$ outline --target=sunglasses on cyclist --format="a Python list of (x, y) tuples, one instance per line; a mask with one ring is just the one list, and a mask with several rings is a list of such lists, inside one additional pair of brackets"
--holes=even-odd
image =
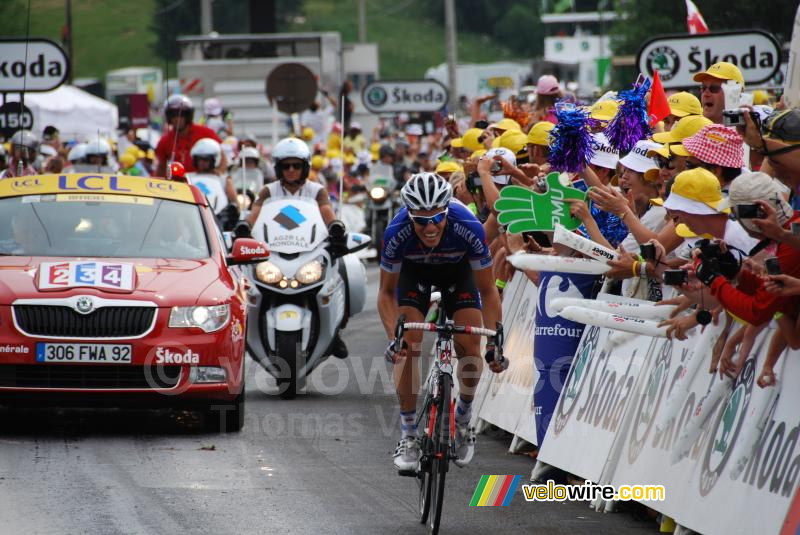
[(419, 216), (413, 215), (409, 213), (409, 216), (414, 223), (422, 227), (426, 227), (430, 223), (437, 225), (443, 221), (447, 214), (447, 210), (446, 209), (441, 212), (435, 214), (431, 216)]
[(713, 94), (719, 93), (722, 89), (721, 85), (701, 85), (700, 90), (701, 94), (706, 91), (707, 91)]
[(303, 166), (304, 165), (300, 162), (292, 162), (288, 163), (282, 163), (281, 165), (281, 169), (285, 170), (289, 169), (302, 170)]

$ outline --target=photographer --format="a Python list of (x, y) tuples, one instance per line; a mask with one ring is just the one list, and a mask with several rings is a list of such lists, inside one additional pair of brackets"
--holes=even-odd
[(752, 149), (767, 157), (761, 170), (776, 177), (793, 190), (796, 198), (800, 183), (800, 153), (795, 149), (800, 148), (800, 109), (775, 111), (763, 124), (763, 136), (761, 125), (756, 122), (750, 113), (745, 113), (743, 117), (745, 125), (736, 129)]
[[(719, 263), (701, 256), (695, 267), (697, 279), (710, 288), (713, 296), (730, 312), (737, 317), (753, 325), (759, 325), (770, 320), (776, 312), (794, 314), (796, 303), (793, 299), (771, 293), (765, 289), (763, 280), (748, 271), (741, 271), (736, 288), (731, 284), (730, 279), (720, 268)], [(768, 245), (770, 240), (760, 232), (759, 227), (753, 223), (751, 209), (755, 201), (764, 200), (775, 209), (778, 222), (787, 229), (792, 222), (798, 221), (798, 217), (781, 195), (781, 189), (770, 176), (763, 173), (748, 173), (737, 178), (731, 185), (730, 196), (727, 203), (720, 204), (722, 209), (729, 206), (733, 209), (733, 213), (749, 235), (761, 240), (760, 247)], [(784, 243), (778, 243), (776, 250), (777, 267), (768, 266), (768, 271), (779, 269), (781, 273), (796, 277), (800, 275), (800, 251)]]

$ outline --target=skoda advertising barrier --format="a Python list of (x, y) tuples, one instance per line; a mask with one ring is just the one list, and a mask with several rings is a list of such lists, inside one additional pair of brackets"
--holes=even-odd
[(20, 38), (2, 38), (0, 42), (0, 93), (7, 92), (27, 91), (40, 92), (53, 90), (63, 84), (67, 77), (69, 70), (69, 62), (65, 53), (55, 42), (45, 39), (34, 38), (27, 40)]
[(376, 114), (406, 112), (436, 112), (443, 108), (448, 102), (448, 91), (442, 84), (434, 80), (419, 80), (417, 81), (378, 81), (367, 84), (362, 91), (362, 100), (366, 108), (371, 112)]
[(693, 76), (708, 69), (713, 64), (724, 61), (737, 65), (741, 71), (746, 85), (762, 84), (772, 79), (779, 70), (781, 62), (781, 47), (771, 34), (758, 30), (721, 32), (692, 35), (688, 34), (659, 36), (647, 42), (641, 47), (637, 56), (637, 65), (640, 71), (652, 77), (657, 70), (664, 88), (678, 88), (695, 87), (698, 83), (693, 80)]

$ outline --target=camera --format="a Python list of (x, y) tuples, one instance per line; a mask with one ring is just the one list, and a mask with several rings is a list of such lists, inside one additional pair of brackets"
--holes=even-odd
[(781, 269), (780, 264), (777, 257), (771, 257), (764, 260), (764, 265), (766, 270), (769, 275), (779, 275), (782, 273)]
[(663, 278), (664, 284), (677, 286), (682, 285), (688, 282), (688, 272), (684, 270), (680, 269), (669, 269), (664, 272)]
[(501, 171), (502, 167), (502, 163), (499, 161), (494, 161), (491, 166), (490, 170), (492, 174), (495, 174)]
[(655, 244), (651, 243), (647, 243), (640, 246), (640, 254), (644, 260), (649, 261), (656, 261), (656, 251)]
[(697, 241), (695, 245), (696, 248), (700, 249), (702, 257), (706, 260), (717, 258), (722, 254), (720, 244), (718, 241), (713, 241), (709, 239), (705, 238)]
[(736, 217), (739, 219), (752, 219), (756, 218), (761, 219), (766, 217), (766, 213), (760, 205), (756, 204), (737, 204), (736, 207)]
[(466, 185), (468, 190), (473, 191), (477, 191), (482, 189), (482, 185), (481, 182), (480, 177), (477, 171), (473, 171), (468, 174), (466, 181)]
[[(734, 109), (726, 110), (728, 109), (722, 111), (723, 117), (723, 126), (730, 127), (745, 126), (744, 114), (749, 112), (746, 110), (744, 109)], [(751, 117), (755, 122), (758, 116), (754, 112), (750, 112)]]

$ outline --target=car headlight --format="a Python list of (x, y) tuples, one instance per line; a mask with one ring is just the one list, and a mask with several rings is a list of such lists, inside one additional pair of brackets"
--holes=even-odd
[(381, 201), (386, 198), (387, 192), (384, 188), (380, 187), (375, 187), (370, 190), (370, 197), (375, 201)]
[(264, 261), (257, 264), (255, 272), (258, 280), (267, 284), (277, 284), (283, 277), (281, 270), (274, 264), (268, 261)]
[(307, 263), (300, 268), (295, 275), (295, 279), (301, 283), (306, 285), (314, 283), (321, 279), (323, 272), (323, 264), (318, 260), (314, 260)]
[(176, 328), (198, 327), (207, 333), (217, 331), (227, 324), (230, 314), (230, 307), (228, 303), (223, 305), (204, 306), (172, 307), (169, 320), (169, 327)]

